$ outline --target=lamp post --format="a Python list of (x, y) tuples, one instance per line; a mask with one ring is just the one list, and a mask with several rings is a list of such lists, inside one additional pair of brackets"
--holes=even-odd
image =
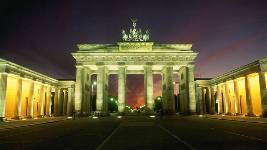
[(91, 96), (90, 107), (90, 111), (92, 111), (93, 105), (92, 107), (93, 102), (93, 98), (94, 86), (96, 86), (97, 82), (96, 84), (96, 80), (95, 82), (94, 80), (91, 86), (91, 93), (92, 91)]

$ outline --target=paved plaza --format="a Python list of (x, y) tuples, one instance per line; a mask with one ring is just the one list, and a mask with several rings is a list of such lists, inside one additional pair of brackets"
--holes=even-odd
[[(50, 119), (46, 119), (23, 121), (19, 121), (4, 123), (0, 125), (0, 150), (11, 149), (112, 149), (116, 150), (123, 149), (168, 149), (172, 148), (179, 149), (264, 149), (267, 142), (267, 123), (263, 120), (256, 122), (252, 122), (233, 120), (226, 118), (222, 119), (213, 115), (214, 116), (185, 116), (157, 117), (153, 118), (146, 116), (123, 116), (121, 119), (114, 116), (98, 118), (82, 118), (74, 120), (61, 117)], [(13, 125), (13, 127), (6, 128), (6, 124)]]

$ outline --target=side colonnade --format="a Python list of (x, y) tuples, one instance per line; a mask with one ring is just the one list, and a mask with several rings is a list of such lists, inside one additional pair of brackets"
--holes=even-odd
[(196, 80), (196, 96), (198, 99), (198, 112), (201, 114), (212, 114), (219, 113), (217, 114), (236, 115), (267, 117), (267, 91), (266, 87), (267, 83), (267, 59), (262, 59), (257, 61), (256, 61), (249, 64), (236, 69), (217, 77), (210, 80)]
[[(60, 102), (62, 101), (64, 102), (68, 100), (68, 98), (64, 95), (68, 95), (67, 93), (71, 93), (69, 95), (73, 95), (74, 85), (74, 81), (64, 81), (68, 83), (68, 87), (66, 84), (62, 84), (63, 81), (59, 81), (26, 68), (5, 60), (0, 59), (0, 117), (2, 120), (9, 119), (19, 119), (34, 118), (36, 119), (41, 117), (57, 115), (66, 115), (72, 113), (62, 112), (62, 113), (58, 111), (62, 106)], [(69, 99), (74, 99), (70, 96)]]

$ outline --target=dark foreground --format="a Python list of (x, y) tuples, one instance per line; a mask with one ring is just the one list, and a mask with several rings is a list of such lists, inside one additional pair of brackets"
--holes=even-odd
[(50, 123), (21, 127), (10, 129), (2, 129), (0, 124), (0, 150), (9, 149), (63, 149), (111, 149), (115, 150), (126, 149), (166, 149), (164, 150), (173, 149), (266, 149), (267, 141), (267, 124), (242, 122), (201, 118), (196, 116), (184, 117), (175, 116), (175, 117), (158, 118), (153, 118), (142, 116), (138, 116), (134, 117), (124, 117), (120, 119), (115, 117), (105, 117), (96, 119), (84, 118), (77, 120), (67, 120)]

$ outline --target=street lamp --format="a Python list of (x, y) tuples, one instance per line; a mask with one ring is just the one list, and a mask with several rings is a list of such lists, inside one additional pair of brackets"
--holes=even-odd
[(91, 86), (91, 92), (92, 90), (91, 96), (91, 100), (90, 105), (91, 103), (90, 107), (92, 112), (93, 105), (92, 107), (93, 102), (93, 98), (94, 86), (98, 85), (97, 84), (96, 81), (93, 81), (92, 85)]

